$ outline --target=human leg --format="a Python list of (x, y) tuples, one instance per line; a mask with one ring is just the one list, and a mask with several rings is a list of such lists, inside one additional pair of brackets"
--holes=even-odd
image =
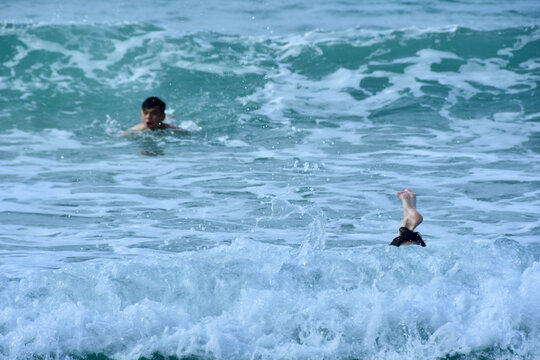
[(396, 238), (392, 241), (391, 245), (399, 246), (416, 245), (426, 246), (419, 234), (413, 231), (416, 227), (422, 223), (423, 219), (422, 215), (416, 210), (416, 196), (410, 189), (405, 189), (404, 191), (400, 191), (395, 194), (401, 199), (403, 207), (403, 219), (401, 227)]

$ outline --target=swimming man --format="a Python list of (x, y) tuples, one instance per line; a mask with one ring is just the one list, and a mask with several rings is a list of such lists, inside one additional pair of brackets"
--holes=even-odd
[(419, 233), (413, 231), (416, 227), (422, 223), (423, 219), (422, 215), (416, 210), (416, 196), (410, 189), (404, 189), (406, 190), (397, 192), (397, 196), (401, 199), (403, 207), (404, 214), (401, 228), (399, 229), (398, 236), (394, 238), (390, 245), (398, 246), (419, 245), (425, 248), (426, 245)]
[(165, 112), (166, 104), (162, 100), (157, 97), (149, 97), (142, 103), (141, 116), (141, 123), (132, 127), (129, 131), (135, 131), (167, 129), (174, 130), (175, 133), (188, 134), (187, 130), (175, 126), (164, 122), (166, 116)]

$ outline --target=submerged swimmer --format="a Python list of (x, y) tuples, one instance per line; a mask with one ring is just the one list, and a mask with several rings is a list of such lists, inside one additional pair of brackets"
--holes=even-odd
[(397, 196), (401, 199), (404, 213), (402, 225), (398, 232), (398, 236), (394, 238), (390, 245), (398, 246), (417, 245), (424, 247), (426, 246), (419, 233), (413, 231), (416, 227), (422, 223), (423, 219), (422, 215), (416, 210), (416, 196), (410, 189), (404, 189), (406, 190), (397, 192)]
[(133, 131), (137, 131), (167, 129), (172, 129), (175, 133), (188, 134), (187, 130), (175, 126), (164, 122), (166, 116), (165, 111), (166, 104), (163, 101), (156, 97), (149, 97), (142, 103), (141, 116), (141, 123), (132, 127), (127, 133)]

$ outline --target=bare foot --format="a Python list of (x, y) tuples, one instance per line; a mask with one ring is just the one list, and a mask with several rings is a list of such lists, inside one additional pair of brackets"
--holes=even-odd
[(402, 200), (404, 214), (403, 218), (402, 227), (405, 227), (412, 231), (419, 225), (422, 223), (423, 219), (422, 215), (416, 210), (416, 196), (410, 189), (404, 189), (406, 190), (397, 192), (397, 196)]
[(419, 234), (413, 231), (416, 227), (422, 223), (423, 219), (422, 215), (416, 210), (416, 196), (411, 190), (405, 189), (404, 191), (400, 191), (396, 193), (402, 202), (404, 215), (402, 224), (397, 236), (393, 240), (390, 245), (401, 246), (414, 245), (418, 245), (425, 247), (426, 245)]

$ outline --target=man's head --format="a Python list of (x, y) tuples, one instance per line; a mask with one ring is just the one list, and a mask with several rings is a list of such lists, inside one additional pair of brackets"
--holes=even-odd
[(160, 128), (165, 118), (165, 111), (166, 105), (163, 101), (156, 97), (148, 97), (142, 104), (141, 117), (141, 121), (148, 129), (154, 130)]

